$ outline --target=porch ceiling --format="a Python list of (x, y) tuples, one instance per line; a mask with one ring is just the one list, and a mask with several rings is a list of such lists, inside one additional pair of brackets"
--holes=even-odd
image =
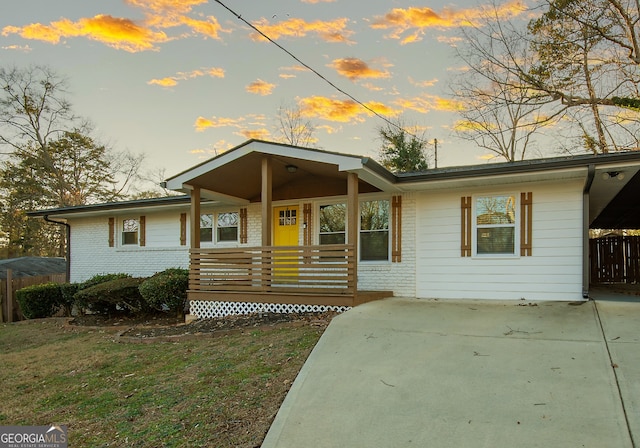
[[(622, 169), (612, 169), (596, 170), (590, 196), (590, 204), (591, 220), (590, 228), (595, 229), (640, 229), (640, 172), (637, 167), (632, 168), (626, 167)], [(611, 175), (617, 173), (624, 173), (624, 179)]]
[[(291, 157), (270, 155), (272, 170), (273, 200), (296, 199), (306, 197), (341, 195), (347, 195), (347, 172), (339, 170), (338, 165), (329, 163), (302, 159)], [(265, 154), (254, 152), (245, 155), (229, 163), (194, 178), (189, 183), (195, 186), (199, 186), (203, 191), (202, 195), (206, 197), (209, 191), (254, 202), (259, 202), (261, 197), (261, 178), (262, 160)], [(359, 184), (360, 192), (375, 192), (381, 190), (361, 180)], [(295, 167), (292, 172), (287, 167)]]

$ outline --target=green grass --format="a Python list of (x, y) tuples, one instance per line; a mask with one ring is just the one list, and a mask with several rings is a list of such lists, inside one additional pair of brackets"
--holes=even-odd
[(201, 447), (252, 447), (259, 446), (289, 387), (324, 329), (311, 326), (286, 326), (223, 336), (203, 335), (199, 338), (167, 343), (134, 344), (118, 342), (115, 332), (73, 328), (63, 325), (63, 320), (49, 319), (0, 325), (0, 404), (0, 425), (68, 425), (70, 447)]

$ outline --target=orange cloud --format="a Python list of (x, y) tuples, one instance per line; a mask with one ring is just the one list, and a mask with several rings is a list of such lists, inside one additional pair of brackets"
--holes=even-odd
[(210, 119), (201, 116), (196, 119), (194, 126), (197, 132), (201, 132), (209, 128), (226, 127), (240, 127), (242, 122), (244, 121), (244, 118), (239, 118), (237, 119), (220, 117), (220, 118), (213, 117)]
[(167, 77), (159, 79), (153, 79), (147, 82), (147, 84), (152, 85), (158, 85), (162, 87), (172, 87), (178, 84), (178, 81), (191, 79), (207, 75), (212, 76), (210, 77), (224, 78), (224, 69), (218, 68), (208, 68), (206, 69), (196, 70), (189, 72), (178, 72), (175, 76)]
[(257, 80), (249, 84), (245, 89), (248, 93), (252, 93), (257, 94), (264, 96), (271, 94), (276, 85), (264, 81), (258, 78)]
[(423, 113), (427, 113), (432, 110), (451, 112), (455, 112), (460, 110), (464, 107), (461, 102), (432, 95), (427, 95), (425, 94), (418, 97), (398, 99), (393, 102), (393, 104), (403, 109), (408, 109)]
[[(292, 18), (276, 24), (270, 25), (268, 19), (262, 19), (253, 23), (253, 24), (269, 37), (275, 40), (283, 36), (290, 37), (304, 37), (311, 33), (315, 33), (327, 42), (353, 43), (348, 39), (354, 32), (346, 29), (348, 18), (341, 18), (330, 21), (322, 21), (306, 22), (305, 20), (297, 18)], [(252, 33), (251, 38), (256, 41), (260, 41), (265, 39), (258, 33)]]
[(92, 18), (83, 18), (75, 22), (65, 19), (45, 25), (37, 23), (21, 27), (6, 26), (2, 31), (2, 35), (17, 34), (26, 39), (39, 40), (55, 44), (59, 42), (61, 38), (72, 37), (84, 37), (101, 42), (110, 47), (131, 52), (157, 49), (156, 44), (170, 40), (164, 32), (156, 32), (137, 24), (132, 20), (100, 14)]
[[(365, 120), (365, 116), (371, 115), (371, 112), (354, 101), (350, 100), (338, 100), (319, 96), (315, 96), (301, 99), (298, 104), (302, 115), (306, 117), (320, 118), (328, 121), (343, 122), (351, 122), (349, 121), (362, 122)], [(369, 102), (364, 104), (377, 113), (384, 115), (397, 115), (400, 111), (392, 109), (382, 103), (374, 102)]]
[[(464, 9), (445, 8), (439, 13), (428, 7), (411, 7), (406, 9), (395, 8), (383, 16), (377, 17), (371, 26), (375, 29), (387, 29), (392, 31), (385, 37), (396, 39), (402, 39), (402, 43), (410, 43), (420, 40), (421, 33), (428, 28), (448, 28), (475, 25), (477, 21), (487, 14), (483, 7)], [(525, 12), (526, 8), (522, 0), (510, 0), (499, 7), (497, 12), (498, 18), (514, 17)], [(409, 35), (403, 37), (403, 33), (411, 31)]]
[(360, 78), (389, 78), (390, 76), (389, 72), (370, 68), (367, 63), (357, 58), (345, 58), (343, 59), (335, 59), (329, 66), (333, 68), (341, 75), (353, 80)]
[(248, 139), (252, 139), (267, 140), (271, 135), (270, 131), (266, 129), (262, 128), (263, 129), (246, 130), (242, 130), (236, 133), (236, 135), (240, 135)]
[(411, 85), (413, 85), (417, 87), (423, 87), (421, 88), (427, 87), (431, 87), (435, 85), (438, 81), (438, 79), (436, 78), (429, 80), (418, 81), (414, 80), (410, 75), (408, 79)]

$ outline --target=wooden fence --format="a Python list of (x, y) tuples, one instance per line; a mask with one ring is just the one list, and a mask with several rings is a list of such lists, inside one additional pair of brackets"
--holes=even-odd
[(49, 282), (62, 283), (66, 283), (66, 274), (54, 274), (42, 276), (37, 276), (14, 278), (12, 274), (12, 270), (7, 270), (7, 279), (0, 279), (0, 322), (12, 322), (24, 319), (16, 299), (16, 291), (25, 287)]
[(595, 284), (620, 283), (640, 283), (640, 236), (609, 236), (590, 240), (590, 267), (591, 283)]

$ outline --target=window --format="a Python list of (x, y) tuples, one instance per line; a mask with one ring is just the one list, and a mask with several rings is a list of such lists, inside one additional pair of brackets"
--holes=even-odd
[(138, 243), (139, 225), (139, 221), (136, 219), (123, 219), (122, 241), (122, 245), (137, 245)]
[(511, 255), (515, 254), (516, 229), (516, 196), (512, 195), (498, 195), (494, 196), (487, 196), (477, 197), (475, 200), (476, 255), (483, 255), (502, 254)]
[(213, 214), (201, 214), (200, 219), (200, 242), (213, 242)]
[(218, 213), (217, 218), (217, 242), (228, 242), (232, 241), (234, 242), (238, 240), (238, 234), (239, 212), (227, 212), (225, 213)]
[(389, 259), (389, 200), (378, 200), (376, 201), (365, 201), (360, 203), (360, 260), (365, 261), (380, 261)]
[(319, 244), (345, 244), (346, 240), (345, 224), (346, 220), (346, 205), (342, 202), (341, 204), (321, 205), (319, 212)]
[(216, 213), (214, 222), (214, 214), (202, 214), (200, 218), (200, 242), (214, 242), (214, 233), (216, 237), (216, 242), (234, 242), (238, 240), (239, 212), (225, 212), (223, 213)]

